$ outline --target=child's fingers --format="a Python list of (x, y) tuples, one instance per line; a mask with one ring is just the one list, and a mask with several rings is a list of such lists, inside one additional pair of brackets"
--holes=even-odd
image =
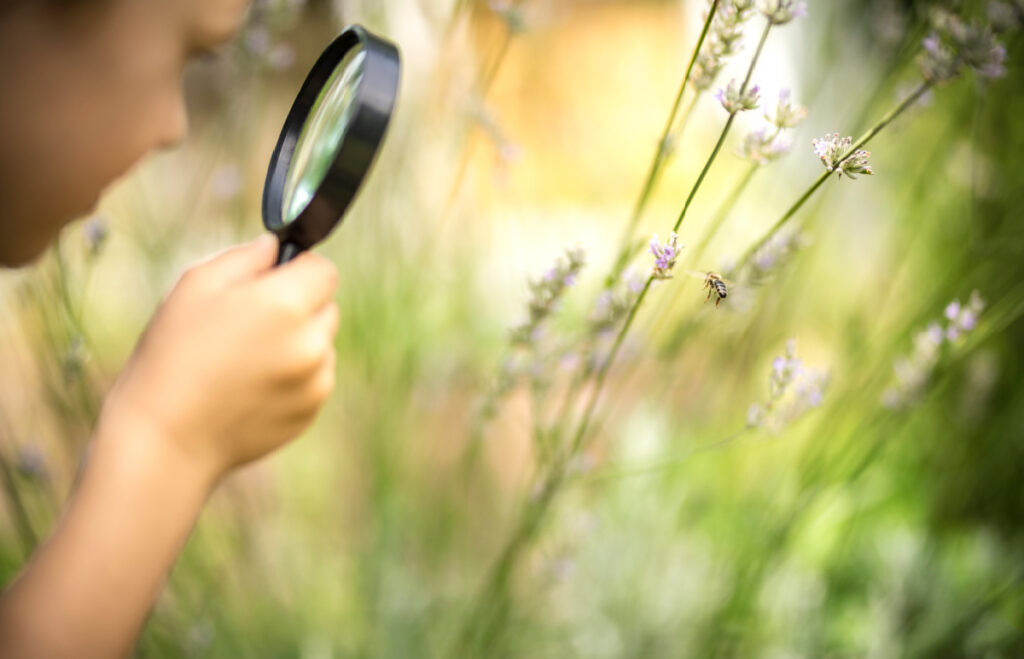
[(300, 314), (316, 313), (333, 300), (338, 280), (337, 268), (330, 261), (318, 255), (305, 251), (295, 259), (276, 268), (266, 274), (261, 283), (267, 290), (267, 294), (286, 300)]
[(278, 244), (275, 235), (267, 233), (250, 242), (230, 248), (197, 265), (191, 272), (211, 284), (221, 286), (248, 279), (256, 274), (272, 268), (276, 257)]
[(333, 338), (337, 332), (339, 323), (339, 308), (335, 302), (331, 300), (318, 312), (314, 322), (331, 342), (333, 342)]

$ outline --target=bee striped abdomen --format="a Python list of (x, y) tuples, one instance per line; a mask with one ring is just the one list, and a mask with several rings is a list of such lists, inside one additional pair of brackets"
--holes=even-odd
[(715, 303), (717, 307), (721, 301), (727, 297), (727, 289), (726, 285), (720, 276), (713, 272), (708, 272), (705, 279), (705, 285), (708, 290), (707, 300), (714, 293), (716, 297)]

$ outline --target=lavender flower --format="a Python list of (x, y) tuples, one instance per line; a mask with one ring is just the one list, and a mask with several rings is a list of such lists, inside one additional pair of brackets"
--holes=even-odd
[(89, 219), (85, 224), (83, 230), (87, 249), (91, 258), (97, 256), (105, 243), (108, 236), (107, 220), (102, 216), (97, 215)]
[(644, 286), (644, 282), (634, 271), (629, 271), (612, 287), (606, 289), (598, 296), (594, 309), (589, 318), (589, 333), (594, 336), (604, 335), (616, 330), (629, 311)]
[(840, 177), (845, 173), (849, 178), (854, 179), (860, 174), (873, 175), (873, 171), (868, 162), (870, 152), (858, 150), (853, 153), (847, 154), (852, 145), (852, 137), (840, 138), (839, 133), (826, 134), (824, 138), (816, 139), (812, 142), (814, 151), (828, 172), (838, 171)]
[(753, 254), (750, 263), (750, 279), (755, 280), (763, 279), (782, 266), (792, 258), (795, 253), (807, 244), (807, 238), (798, 231), (781, 231), (774, 235), (761, 247)]
[(565, 255), (539, 279), (530, 281), (529, 285), (531, 296), (528, 305), (528, 319), (523, 323), (512, 330), (511, 341), (514, 346), (525, 347), (532, 347), (541, 335), (543, 322), (556, 310), (560, 300), (568, 288), (574, 285), (585, 262), (585, 252), (580, 248), (566, 249)]
[(746, 425), (750, 428), (763, 428), (777, 432), (809, 410), (822, 404), (828, 381), (827, 375), (820, 370), (805, 368), (801, 360), (797, 357), (795, 340), (791, 339), (787, 342), (784, 355), (776, 357), (773, 361), (769, 377), (769, 396), (765, 401), (752, 404), (748, 409)]
[(749, 17), (753, 4), (753, 0), (723, 0), (719, 5), (707, 38), (697, 58), (690, 80), (697, 90), (704, 91), (711, 87), (728, 58), (738, 52), (744, 24)]
[(242, 173), (238, 167), (232, 164), (226, 164), (216, 168), (211, 174), (210, 179), (210, 186), (213, 196), (220, 201), (226, 201), (235, 200), (244, 188), (244, 179)]
[(21, 447), (17, 453), (16, 468), (18, 472), (30, 479), (42, 481), (48, 481), (50, 475), (46, 457), (43, 451), (37, 445), (29, 444)]
[(791, 102), (791, 95), (790, 90), (786, 89), (780, 90), (775, 112), (773, 116), (766, 111), (764, 116), (766, 120), (780, 129), (787, 129), (796, 127), (807, 116), (807, 110), (801, 106)]
[(804, 16), (807, 10), (806, 2), (795, 0), (759, 0), (758, 5), (758, 10), (774, 25), (783, 25), (795, 19)]
[(66, 384), (70, 384), (78, 380), (84, 375), (89, 355), (85, 343), (85, 339), (79, 334), (74, 334), (68, 342), (66, 350), (60, 360), (61, 371)]
[(607, 358), (612, 340), (636, 301), (646, 282), (646, 278), (642, 277), (633, 271), (627, 271), (621, 278), (601, 292), (588, 319), (587, 339), (584, 343), (580, 357), (583, 364), (583, 376), (588, 377), (600, 369)]
[(672, 278), (671, 271), (674, 267), (682, 246), (678, 245), (678, 237), (675, 232), (671, 232), (667, 243), (661, 244), (656, 234), (652, 238), (650, 248), (655, 260), (653, 275), (654, 279), (667, 279)]
[(728, 113), (733, 114), (742, 111), (746, 111), (755, 109), (759, 106), (760, 100), (759, 95), (760, 91), (757, 85), (753, 86), (741, 91), (735, 80), (731, 80), (726, 88), (717, 90), (714, 97), (719, 101)]
[(899, 358), (894, 364), (894, 381), (882, 394), (881, 401), (884, 406), (891, 409), (899, 409), (908, 407), (918, 400), (929, 382), (941, 357), (943, 347), (953, 345), (976, 328), (978, 318), (986, 305), (977, 291), (973, 291), (965, 306), (955, 299), (944, 309), (945, 327), (939, 322), (933, 322), (913, 337), (913, 351), (909, 355)]
[(967, 23), (952, 13), (937, 10), (933, 15), (935, 30), (924, 39), (922, 52), (918, 61), (923, 76), (927, 81), (937, 84), (956, 78), (965, 66), (971, 69), (981, 78), (996, 78), (1005, 75), (1006, 49), (997, 41), (991, 26)]
[(786, 140), (780, 138), (777, 130), (769, 134), (765, 127), (751, 132), (746, 135), (737, 150), (737, 154), (743, 158), (751, 160), (760, 165), (773, 161), (784, 155), (790, 150), (791, 144)]

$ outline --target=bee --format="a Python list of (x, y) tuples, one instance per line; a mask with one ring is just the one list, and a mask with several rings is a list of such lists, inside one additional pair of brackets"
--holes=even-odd
[(715, 293), (716, 299), (716, 309), (722, 300), (726, 299), (728, 295), (727, 287), (725, 282), (717, 273), (708, 271), (706, 275), (705, 280), (705, 286), (708, 290), (706, 301), (710, 299), (711, 295)]
[(708, 291), (705, 302), (709, 300), (713, 294), (716, 300), (716, 307), (724, 300), (728, 297), (728, 288), (734, 284), (723, 278), (718, 274), (712, 271), (705, 272), (693, 270), (687, 270), (687, 274), (695, 278), (699, 278), (704, 280), (704, 286)]

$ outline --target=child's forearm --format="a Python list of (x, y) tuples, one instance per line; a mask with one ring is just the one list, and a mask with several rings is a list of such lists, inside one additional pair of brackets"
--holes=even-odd
[(102, 419), (80, 483), (51, 538), (41, 548), (0, 602), (0, 657), (111, 657), (129, 655), (140, 629), (215, 480), (215, 475), (159, 436), (159, 431), (125, 415), (114, 414)]

